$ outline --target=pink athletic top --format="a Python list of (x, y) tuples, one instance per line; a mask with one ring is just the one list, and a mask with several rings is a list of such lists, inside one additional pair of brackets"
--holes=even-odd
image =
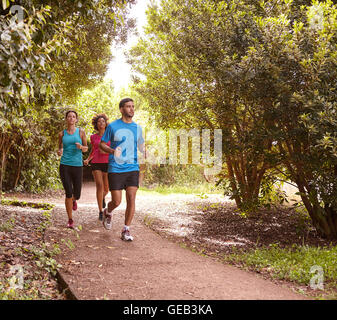
[[(90, 139), (92, 146), (92, 155), (93, 157), (91, 161), (93, 163), (108, 163), (109, 158), (109, 154), (105, 154), (100, 151), (99, 146), (101, 140), (101, 136), (98, 134), (94, 134), (92, 135), (91, 135)], [(107, 145), (110, 146), (110, 142), (108, 142)]]

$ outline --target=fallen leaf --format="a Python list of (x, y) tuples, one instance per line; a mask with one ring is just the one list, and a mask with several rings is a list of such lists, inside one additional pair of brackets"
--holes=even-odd
[(87, 247), (88, 247), (95, 250), (99, 249), (100, 248), (92, 245), (87, 245)]

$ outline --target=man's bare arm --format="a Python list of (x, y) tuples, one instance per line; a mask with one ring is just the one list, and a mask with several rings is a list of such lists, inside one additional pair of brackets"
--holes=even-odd
[(108, 146), (106, 142), (102, 141), (101, 141), (99, 146), (100, 150), (109, 154), (113, 154), (117, 156), (118, 157), (119, 157), (121, 153), (121, 149), (122, 148), (118, 147), (115, 149), (112, 148)]

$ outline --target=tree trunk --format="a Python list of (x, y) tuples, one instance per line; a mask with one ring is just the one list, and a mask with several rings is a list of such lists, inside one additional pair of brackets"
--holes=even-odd
[(13, 188), (16, 188), (18, 184), (20, 178), (22, 165), (23, 155), (19, 153), (19, 156), (17, 173)]
[(251, 164), (243, 162), (241, 157), (238, 158), (226, 156), (226, 161), (228, 172), (228, 176), (230, 183), (231, 188), (234, 195), (233, 197), (235, 201), (238, 208), (242, 209), (251, 208), (255, 207), (258, 203), (258, 199), (261, 183), (267, 167), (265, 164), (259, 170), (256, 164)]
[[(324, 208), (320, 205), (317, 194), (316, 194), (314, 189), (310, 188), (309, 184), (306, 181), (304, 173), (298, 173), (294, 179), (300, 192), (300, 195), (304, 205), (312, 221), (314, 227), (320, 236), (324, 238), (333, 239), (337, 239), (337, 212), (329, 204), (325, 204)], [(293, 171), (293, 168), (290, 169)]]
[(5, 152), (2, 151), (1, 158), (0, 176), (0, 192), (2, 191), (3, 187), (3, 180), (5, 172), (5, 166), (6, 156)]
[(1, 140), (0, 159), (1, 157), (0, 174), (0, 192), (2, 191), (3, 187), (3, 183), (6, 171), (7, 156), (9, 151), (11, 147), (14, 142), (8, 135), (2, 135)]
[(233, 169), (233, 166), (232, 161), (230, 157), (226, 157), (226, 161), (228, 172), (230, 184), (232, 191), (234, 194), (234, 199), (238, 208), (242, 207), (241, 206), (241, 201), (240, 197), (238, 193), (236, 181)]

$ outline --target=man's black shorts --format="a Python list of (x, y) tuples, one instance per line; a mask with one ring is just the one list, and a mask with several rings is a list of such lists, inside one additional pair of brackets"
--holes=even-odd
[(109, 186), (109, 190), (121, 190), (125, 189), (130, 186), (134, 186), (139, 187), (139, 171), (129, 171), (131, 172), (113, 173), (108, 173)]
[(108, 172), (108, 163), (91, 163), (91, 170), (93, 171), (98, 170), (104, 172)]

